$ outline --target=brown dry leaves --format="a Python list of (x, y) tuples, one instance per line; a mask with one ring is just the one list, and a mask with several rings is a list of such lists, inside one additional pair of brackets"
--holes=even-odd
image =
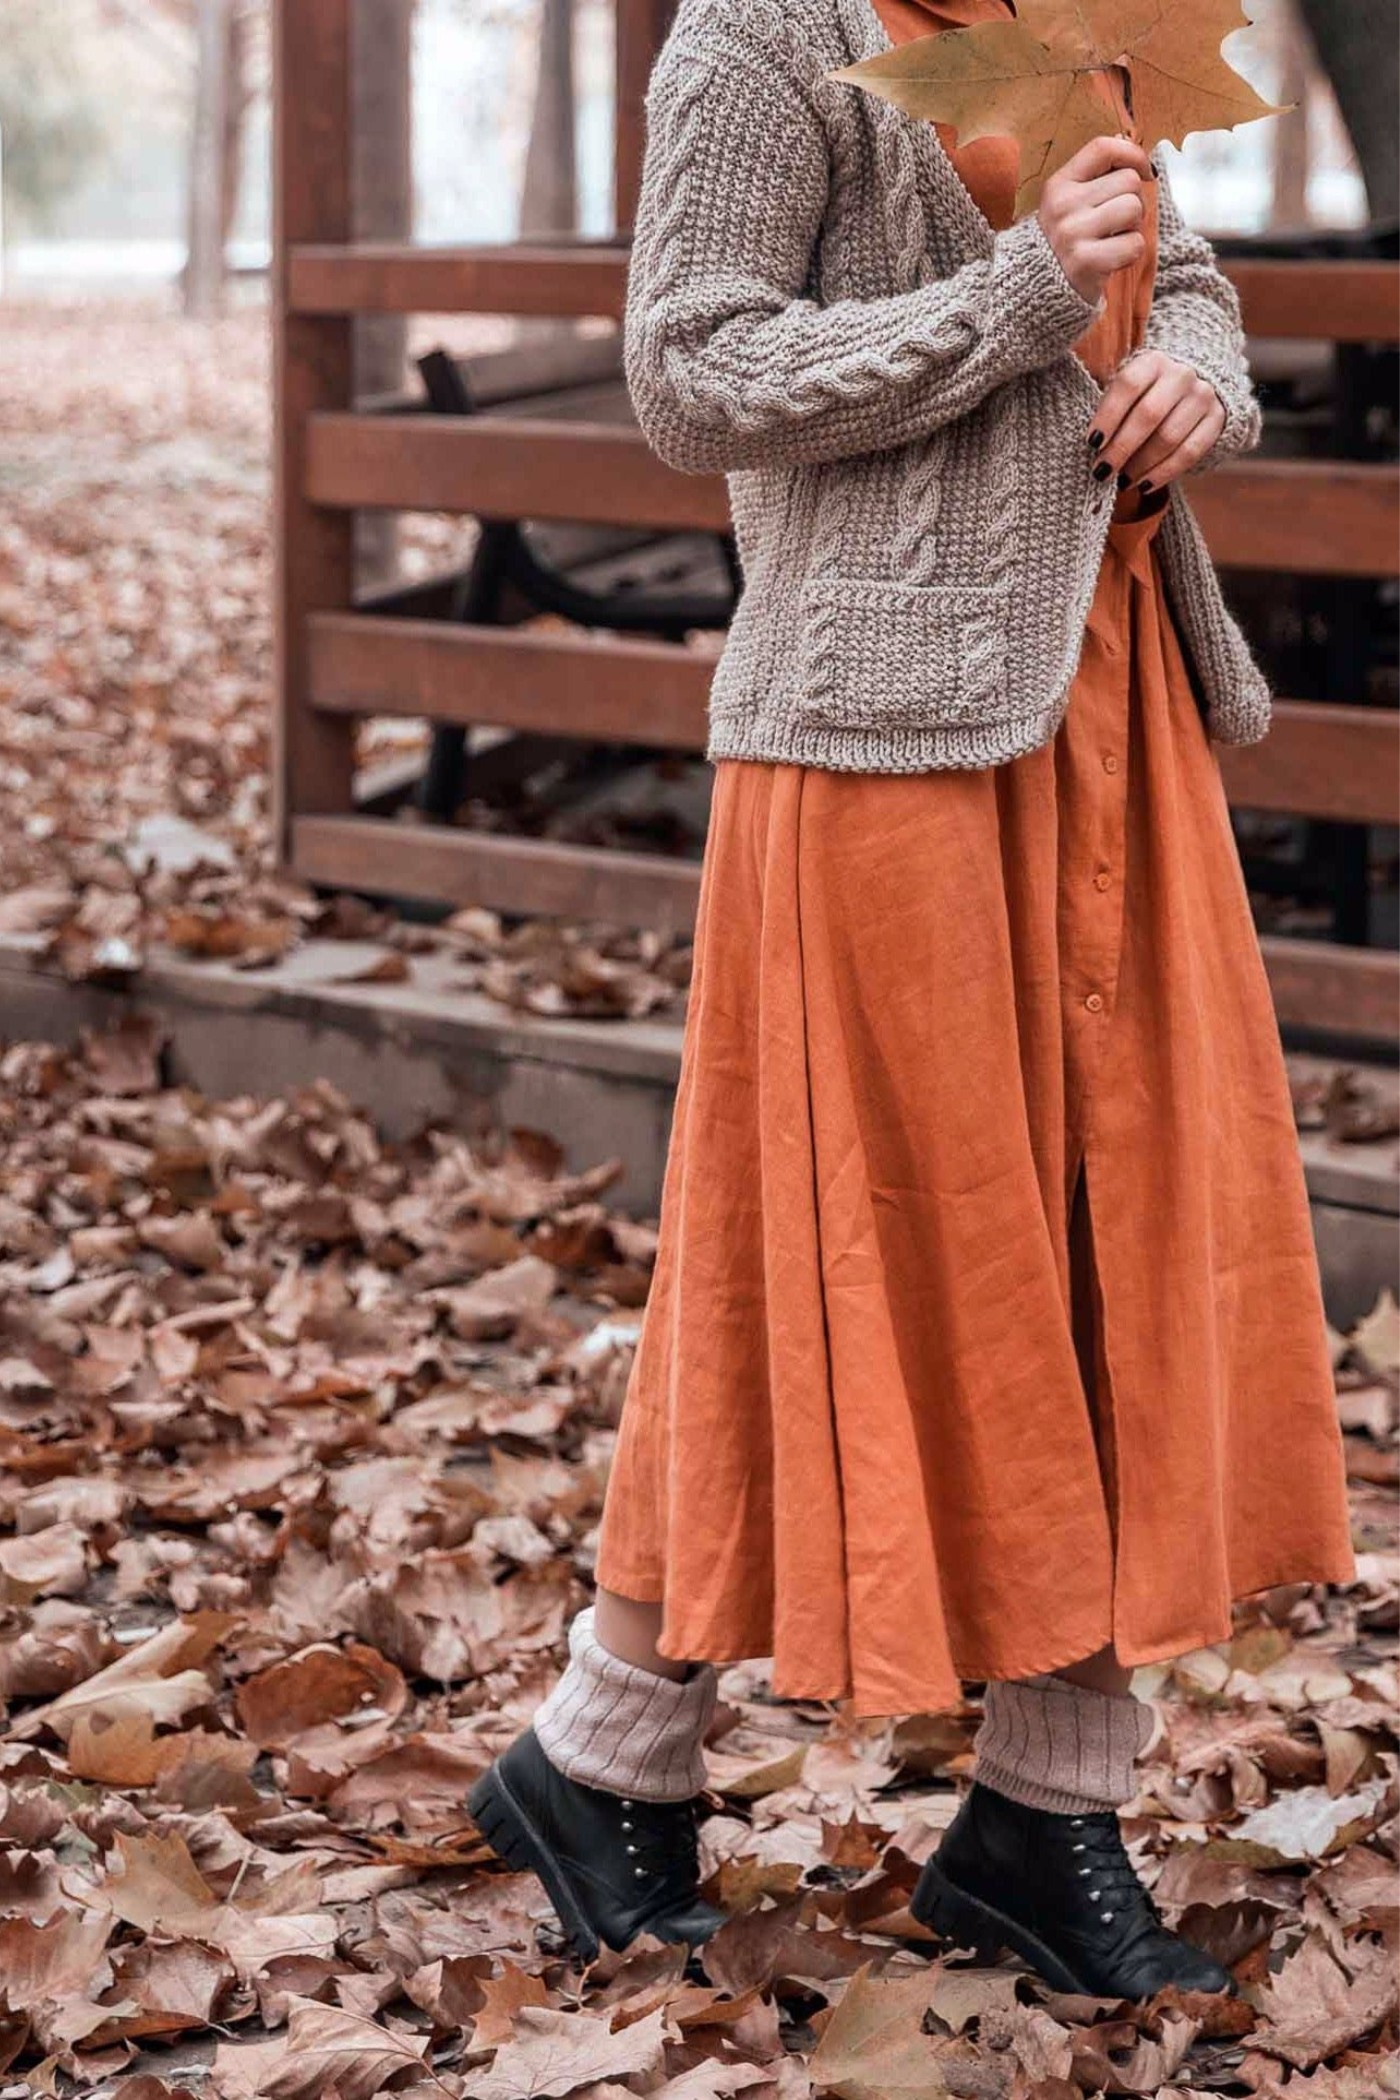
[[(0, 935), (31, 937), (51, 966), (72, 981), (129, 986), (162, 954), (254, 971), (274, 964), (309, 936), (378, 945), (368, 961), (356, 958), (335, 981), (390, 985), (413, 977), (413, 956), (433, 946), (461, 965), (453, 983), (524, 1013), (635, 1017), (676, 1004), (690, 970), (687, 946), (595, 927), (535, 923), (509, 929), (487, 912), (469, 912), (445, 935), (407, 924), (350, 896), (326, 900), (272, 875), (268, 810), (271, 561), (267, 519), (270, 429), (265, 315), (249, 311), (207, 330), (147, 308), (8, 307), (0, 352), (0, 421), (6, 440), (5, 503), (0, 522)], [(544, 799), (521, 790), (505, 811), (475, 813), (476, 821), (559, 837), (570, 831)], [(421, 518), (405, 527), (407, 557), (467, 560), (463, 528)], [(361, 763), (404, 756), (403, 724), (359, 725)], [(597, 817), (580, 834), (595, 843), (637, 843)]]
[(1091, 139), (1109, 130), (1132, 136), (1149, 151), (1165, 139), (1180, 145), (1190, 132), (1229, 127), (1276, 112), (1222, 56), (1223, 39), (1250, 20), (1235, 0), (1018, 0), (1016, 15), (917, 39), (832, 75), (892, 102), (910, 114), (954, 125), (960, 145), (987, 136), (1012, 136), (1021, 146), (1017, 214), (1033, 210), (1043, 183)]
[[(704, 1845), (711, 1890), (734, 1914), (695, 1970), (652, 1944), (578, 1973), (534, 1883), (493, 1863), (462, 1806), (470, 1783), (531, 1713), (561, 1659), (565, 1622), (581, 1600), (652, 1237), (605, 1207), (609, 1171), (570, 1176), (539, 1137), (487, 1156), (446, 1131), (394, 1148), (324, 1087), (281, 1100), (208, 1102), (161, 1084), (161, 1043), (132, 1022), (75, 1055), (19, 1044), (0, 1058), (0, 1876), (0, 2091), (325, 2100), (390, 2092), (479, 2100), (848, 2096), (846, 2100), (1055, 2100), (1162, 2088), (1351, 2100), (1385, 2090), (1397, 1943), (1393, 1741), (1396, 1568), (1376, 1462), (1358, 1469), (1359, 1584), (1344, 1596), (1278, 1592), (1242, 1614), (1234, 1645), (1150, 1673), (1165, 1721), (1128, 1834), (1167, 1911), (1237, 1967), (1243, 2004), (1124, 2007), (1055, 1998), (1012, 1970), (935, 1959), (906, 1908), (918, 1867), (952, 1812), (976, 1711), (863, 1725), (823, 1706), (772, 1707), (761, 1664), (727, 1672)], [(1338, 1374), (1354, 1444), (1379, 1462), (1395, 1448), (1394, 1322), (1364, 1323)]]

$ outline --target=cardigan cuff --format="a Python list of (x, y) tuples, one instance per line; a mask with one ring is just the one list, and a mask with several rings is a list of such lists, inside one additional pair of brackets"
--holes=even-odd
[(1073, 345), (1103, 310), (1105, 301), (1088, 302), (1069, 280), (1036, 214), (1032, 213), (996, 235), (993, 251), (993, 276), (1006, 334), (1021, 369), (1032, 369), (1049, 362)]

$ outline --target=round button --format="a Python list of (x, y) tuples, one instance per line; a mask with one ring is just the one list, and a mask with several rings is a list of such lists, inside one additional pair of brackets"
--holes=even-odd
[(1103, 1009), (1104, 1002), (1102, 996), (1095, 991), (1086, 996), (1084, 1004), (1089, 1012), (1098, 1013)]
[(1105, 771), (1110, 774), (1118, 772), (1119, 761), (1115, 754), (1106, 754), (1103, 759), (1103, 766)]
[(1109, 888), (1111, 881), (1111, 874), (1105, 870), (1099, 870), (1094, 877), (1094, 887), (1101, 892), (1105, 891)]

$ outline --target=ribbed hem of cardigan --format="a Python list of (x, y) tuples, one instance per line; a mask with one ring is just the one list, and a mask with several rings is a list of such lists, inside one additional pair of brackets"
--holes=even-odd
[(709, 1664), (696, 1665), (685, 1681), (676, 1681), (613, 1656), (596, 1637), (594, 1608), (590, 1606), (576, 1616), (569, 1631), (570, 1661), (560, 1681), (534, 1715), (533, 1729), (548, 1760), (569, 1778), (596, 1789), (649, 1801), (681, 1801), (693, 1798), (706, 1784), (703, 1742), (716, 1708), (718, 1675)]
[(1059, 1814), (1087, 1814), (1123, 1806), (1136, 1792), (1135, 1765), (1154, 1732), (1152, 1708), (1130, 1695), (1115, 1697), (1052, 1675), (1028, 1680), (995, 1682), (987, 1686), (983, 1722), (974, 1741), (977, 1781), (1023, 1806)]
[(712, 762), (724, 759), (804, 765), (831, 770), (871, 774), (903, 774), (998, 765), (1051, 741), (1063, 718), (1067, 696), (1041, 711), (975, 723), (892, 727), (886, 723), (830, 727), (803, 721), (789, 711), (770, 715), (742, 712), (712, 714), (706, 756)]

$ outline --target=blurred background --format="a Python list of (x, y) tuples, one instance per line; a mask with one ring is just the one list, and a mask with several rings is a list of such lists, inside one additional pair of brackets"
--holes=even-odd
[[(6, 288), (12, 297), (163, 294), (204, 313), (229, 295), (254, 298), (270, 245), (269, 50), (265, 0), (0, 0), (0, 95)], [(405, 230), (426, 241), (500, 241), (519, 231), (612, 230), (612, 10), (609, 0), (368, 0), (364, 32), (384, 49), (365, 69), (376, 89), (398, 72), (407, 42), (409, 70), (366, 111)], [(1356, 224), (1395, 216), (1394, 111), (1364, 16), (1341, 0), (1255, 0), (1256, 23), (1240, 63), (1268, 96), (1301, 104), (1303, 121), (1198, 137), (1173, 162), (1179, 191), (1195, 222), (1221, 232)], [(405, 155), (412, 167), (405, 197), (400, 168)]]

